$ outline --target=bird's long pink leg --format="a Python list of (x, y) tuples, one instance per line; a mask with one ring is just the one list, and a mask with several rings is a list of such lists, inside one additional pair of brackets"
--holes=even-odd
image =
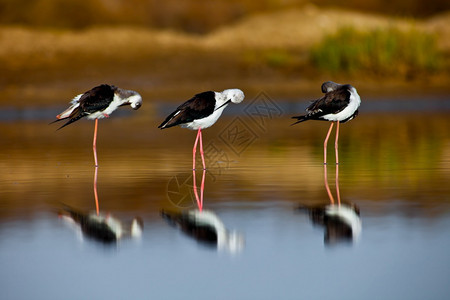
[(205, 163), (204, 154), (202, 142), (202, 136), (201, 129), (199, 129), (200, 131), (199, 130), (200, 134), (200, 150), (203, 167), (203, 170), (206, 170), (206, 165)]
[(330, 126), (326, 137), (324, 143), (324, 164), (327, 164), (327, 146), (328, 140), (334, 124), (334, 122), (332, 122)]
[(334, 204), (334, 199), (328, 184), (327, 171), (327, 167), (328, 166), (324, 165), (324, 181), (326, 190), (330, 200), (330, 204)]
[(200, 135), (201, 135), (201, 128), (199, 128), (198, 131), (194, 145), (193, 150), (193, 170), (195, 170), (195, 164), (196, 156), (195, 158), (197, 145)]
[(340, 195), (339, 184), (339, 165), (336, 165), (336, 189), (338, 205), (342, 204), (341, 203)]
[(97, 182), (98, 168), (99, 167), (95, 166), (94, 181), (94, 194), (95, 198), (96, 210), (97, 215), (99, 215), (99, 205), (97, 189)]
[(93, 149), (94, 157), (95, 167), (98, 167), (97, 155), (96, 146), (97, 135), (98, 123), (98, 119), (96, 119), (95, 122), (94, 134), (93, 143)]
[[(204, 168), (202, 176), (201, 189), (200, 199), (201, 207), (203, 207), (203, 197), (204, 193), (205, 179), (206, 171)], [(200, 210), (201, 212), (201, 209)]]
[(339, 129), (339, 125), (340, 123), (338, 120), (337, 122), (336, 132), (335, 145), (335, 152), (336, 160), (336, 164), (339, 164), (338, 146)]
[(202, 202), (199, 197), (198, 194), (196, 182), (196, 176), (195, 169), (193, 169), (193, 189), (197, 204), (199, 211), (202, 211)]

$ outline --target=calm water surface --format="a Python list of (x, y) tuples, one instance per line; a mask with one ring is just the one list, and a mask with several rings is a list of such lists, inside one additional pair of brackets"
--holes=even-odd
[[(125, 238), (114, 244), (105, 244), (83, 235), (59, 216), (66, 205), (85, 212), (95, 211), (93, 184), (94, 174), (92, 150), (93, 122), (81, 121), (60, 131), (48, 123), (55, 114), (28, 120), (4, 120), (0, 124), (2, 147), (0, 158), (0, 284), (3, 299), (314, 299), (447, 299), (450, 292), (450, 120), (448, 111), (401, 109), (384, 110), (363, 108), (357, 119), (341, 126), (339, 146), (340, 166), (336, 169), (331, 141), (329, 146), (328, 167), (323, 167), (322, 144), (329, 124), (320, 122), (309, 122), (291, 127), (292, 108), (257, 99), (241, 113), (230, 112), (203, 134), (208, 169), (205, 175), (203, 209), (214, 213), (230, 233), (238, 233), (244, 241), (239, 252), (200, 242), (162, 218), (161, 211), (179, 212), (196, 209), (196, 201), (192, 186), (192, 146), (196, 132), (175, 128), (161, 131), (155, 128), (167, 112), (166, 105), (154, 105), (153, 109), (118, 115), (100, 122), (98, 142), (98, 191), (100, 212), (115, 216), (128, 225), (135, 216), (142, 217), (144, 228), (141, 238)], [(338, 186), (341, 203), (359, 207), (359, 217), (352, 215), (361, 226), (360, 232), (352, 226), (346, 234), (335, 233), (344, 225), (313, 218), (312, 209), (338, 202)], [(201, 172), (197, 170), (196, 181), (200, 193)], [(333, 200), (327, 193), (328, 184)]]

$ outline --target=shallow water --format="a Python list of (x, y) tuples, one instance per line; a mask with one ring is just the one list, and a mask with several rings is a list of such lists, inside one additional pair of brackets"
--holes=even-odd
[[(178, 212), (196, 208), (195, 195), (192, 188), (192, 146), (196, 132), (175, 128), (161, 131), (155, 128), (167, 112), (166, 105), (155, 105), (156, 109), (113, 115), (110, 119), (100, 121), (98, 143), (99, 168), (97, 185), (100, 211), (113, 215), (128, 223), (137, 215), (144, 220), (144, 229), (141, 238), (125, 238), (116, 244), (104, 244), (82, 234), (58, 216), (66, 205), (84, 211), (95, 211), (93, 184), (94, 174), (92, 147), (93, 122), (81, 121), (56, 132), (57, 125), (47, 125), (54, 115), (42, 111), (42, 117), (6, 120), (0, 123), (2, 142), (0, 185), (0, 287), (5, 299), (140, 299), (148, 297), (170, 299), (192, 298), (201, 299), (299, 299), (445, 299), (449, 292), (450, 264), (450, 125), (448, 101), (441, 100), (419, 111), (411, 109), (415, 102), (372, 102), (355, 120), (341, 126), (339, 145), (339, 168), (334, 165), (333, 141), (329, 142), (328, 165), (324, 169), (322, 143), (329, 125), (324, 122), (308, 122), (291, 127), (290, 116), (300, 111), (296, 106), (257, 99), (237, 113), (235, 106), (203, 135), (207, 169), (205, 176), (203, 209), (214, 212), (229, 231), (239, 233), (245, 241), (239, 252), (199, 242), (170, 224), (160, 216), (161, 210)], [(307, 211), (298, 208), (323, 206), (338, 202), (337, 185), (342, 204), (350, 203), (358, 207), (361, 232), (329, 240), (325, 237), (333, 228), (314, 223)], [(199, 169), (195, 175), (199, 193), (202, 173)], [(332, 200), (327, 196), (326, 183), (332, 194)]]

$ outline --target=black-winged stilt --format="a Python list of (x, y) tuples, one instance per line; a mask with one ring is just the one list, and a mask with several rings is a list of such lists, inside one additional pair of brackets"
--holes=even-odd
[(213, 211), (205, 210), (201, 211), (194, 209), (181, 212), (175, 212), (161, 211), (161, 216), (171, 224), (179, 227), (184, 233), (202, 243), (208, 245), (215, 246), (219, 250), (226, 250), (232, 253), (238, 253), (244, 246), (244, 239), (243, 235), (235, 231), (229, 231), (224, 224)]
[(69, 120), (64, 124), (58, 130), (84, 117), (91, 120), (95, 119), (95, 127), (94, 132), (93, 147), (95, 166), (98, 166), (96, 148), (96, 140), (97, 136), (98, 120), (107, 117), (120, 106), (129, 105), (135, 110), (139, 109), (142, 104), (142, 98), (137, 92), (130, 90), (124, 90), (113, 85), (104, 84), (97, 86), (86, 92), (75, 97), (71, 102), (71, 106), (60, 114), (56, 116), (57, 120), (53, 121), (52, 123), (64, 120)]
[(163, 129), (178, 125), (182, 127), (194, 130), (198, 130), (193, 149), (193, 168), (195, 171), (195, 155), (198, 141), (200, 141), (200, 151), (204, 170), (206, 168), (203, 151), (201, 130), (212, 126), (218, 119), (221, 115), (224, 109), (230, 102), (239, 103), (244, 100), (244, 93), (239, 89), (228, 89), (221, 92), (209, 91), (197, 94), (189, 100), (182, 104), (157, 127)]
[(298, 120), (292, 125), (309, 120), (318, 120), (331, 121), (331, 124), (324, 142), (324, 164), (326, 164), (327, 158), (327, 142), (334, 124), (336, 122), (336, 133), (335, 146), (336, 164), (338, 164), (338, 146), (339, 124), (349, 121), (357, 116), (361, 100), (355, 88), (348, 84), (340, 84), (330, 81), (323, 83), (321, 89), (325, 95), (319, 99), (315, 100), (312, 104), (308, 106), (306, 110), (307, 114), (305, 115), (291, 117)]

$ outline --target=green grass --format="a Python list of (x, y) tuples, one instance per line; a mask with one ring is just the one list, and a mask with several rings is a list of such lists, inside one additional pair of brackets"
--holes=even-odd
[(403, 31), (396, 29), (379, 29), (366, 32), (361, 32), (353, 28), (348, 27), (340, 29), (336, 34), (325, 37), (323, 41), (311, 49), (310, 56), (312, 64), (322, 70), (333, 72), (345, 72), (349, 73), (368, 72), (377, 75), (401, 75), (412, 76), (416, 73), (429, 73), (437, 71), (443, 68), (444, 61), (442, 55), (438, 50), (435, 36), (416, 30)]
[(278, 68), (287, 66), (291, 64), (292, 63), (292, 59), (291, 55), (287, 51), (277, 50), (270, 50), (265, 53), (265, 60), (267, 64), (271, 67)]

